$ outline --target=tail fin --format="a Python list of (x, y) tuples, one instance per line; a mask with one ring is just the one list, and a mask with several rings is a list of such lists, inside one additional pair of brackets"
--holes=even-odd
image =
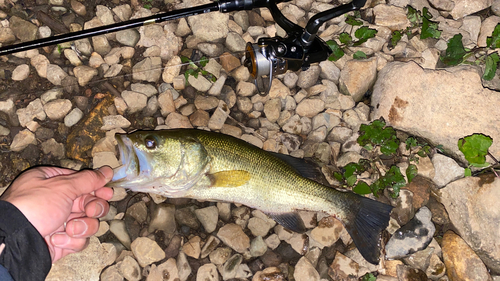
[(357, 213), (355, 216), (345, 220), (344, 223), (346, 229), (352, 238), (354, 243), (361, 254), (367, 261), (373, 264), (379, 264), (380, 246), (379, 242), (381, 233), (388, 225), (391, 211), (393, 207), (391, 206), (365, 197), (359, 196), (359, 208)]

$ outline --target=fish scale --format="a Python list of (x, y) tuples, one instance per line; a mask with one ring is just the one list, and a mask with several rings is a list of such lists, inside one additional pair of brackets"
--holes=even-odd
[(306, 230), (300, 217), (296, 211), (301, 210), (324, 212), (337, 218), (343, 223), (363, 257), (372, 264), (379, 263), (380, 250), (379, 235), (387, 227), (392, 206), (349, 192), (343, 192), (323, 185), (305, 177), (303, 173), (307, 167), (303, 160), (284, 155), (279, 156), (256, 147), (242, 140), (223, 134), (193, 129), (175, 129), (158, 131), (137, 131), (128, 135), (117, 135), (122, 165), (115, 170), (115, 175), (108, 186), (122, 186), (134, 191), (155, 193), (169, 197), (181, 197), (212, 201), (224, 201), (243, 204), (263, 211), (285, 227), (293, 231), (302, 232)]

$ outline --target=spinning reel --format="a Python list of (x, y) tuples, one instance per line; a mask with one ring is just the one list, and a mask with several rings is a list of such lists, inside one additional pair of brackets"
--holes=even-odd
[[(257, 43), (247, 43), (245, 53), (245, 59), (244, 64), (248, 69), (254, 79), (260, 94), (265, 95), (269, 92), (272, 84), (272, 80), (274, 76), (285, 73), (287, 70), (296, 71), (300, 69), (307, 70), (312, 63), (324, 61), (331, 55), (332, 51), (325, 42), (316, 35), (320, 26), (327, 21), (353, 10), (361, 9), (365, 4), (366, 0), (353, 0), (352, 2), (317, 14), (310, 19), (305, 28), (300, 27), (289, 20), (282, 14), (273, 1), (266, 1), (265, 5), (271, 12), (274, 19), (287, 33), (287, 37), (260, 38)], [(260, 83), (259, 78), (269, 77), (267, 85), (264, 80)], [(259, 91), (263, 86), (267, 90)]]
[[(361, 9), (365, 4), (366, 0), (354, 0), (350, 3), (318, 13), (309, 20), (305, 29), (287, 19), (277, 7), (277, 3), (291, 0), (221, 0), (221, 1), (164, 13), (157, 14), (152, 16), (121, 22), (105, 26), (50, 37), (8, 46), (0, 47), (0, 56), (41, 47), (48, 46), (122, 30), (165, 21), (216, 11), (225, 13), (233, 11), (248, 10), (255, 8), (265, 7), (269, 9), (275, 21), (287, 33), (287, 37), (260, 38), (257, 43), (247, 43), (244, 64), (254, 78), (258, 89), (264, 87), (264, 91), (259, 90), (259, 94), (267, 94), (271, 87), (273, 77), (284, 73), (288, 70), (295, 71), (301, 69), (305, 70), (313, 63), (320, 62), (327, 59), (333, 53), (326, 43), (316, 35), (320, 26), (327, 21), (350, 11)], [(258, 80), (265, 77), (269, 78), (267, 85), (259, 85)]]

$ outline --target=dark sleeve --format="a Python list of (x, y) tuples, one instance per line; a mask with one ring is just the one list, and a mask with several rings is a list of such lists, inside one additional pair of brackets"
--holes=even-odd
[(7, 269), (14, 280), (21, 281), (44, 280), (51, 268), (51, 257), (46, 243), (44, 239), (22, 213), (22, 212), (9, 202), (0, 200), (0, 244), (5, 244), (5, 248), (0, 255), (0, 264)]

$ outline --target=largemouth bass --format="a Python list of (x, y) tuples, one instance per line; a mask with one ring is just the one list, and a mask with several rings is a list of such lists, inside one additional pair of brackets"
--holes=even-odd
[(340, 220), (344, 225), (363, 257), (370, 263), (378, 264), (380, 253), (379, 235), (387, 227), (392, 207), (374, 200), (360, 196), (351, 192), (343, 192), (320, 184), (306, 177), (310, 167), (302, 160), (286, 155), (267, 152), (239, 139), (219, 133), (193, 129), (175, 129), (159, 131), (136, 131), (130, 135), (116, 135), (122, 165), (116, 169), (114, 176), (108, 186), (124, 187), (133, 191), (154, 193), (173, 198), (189, 198), (212, 201), (223, 201), (243, 204), (264, 212), (286, 228), (300, 233), (306, 230), (297, 210), (306, 210), (326, 213)]

